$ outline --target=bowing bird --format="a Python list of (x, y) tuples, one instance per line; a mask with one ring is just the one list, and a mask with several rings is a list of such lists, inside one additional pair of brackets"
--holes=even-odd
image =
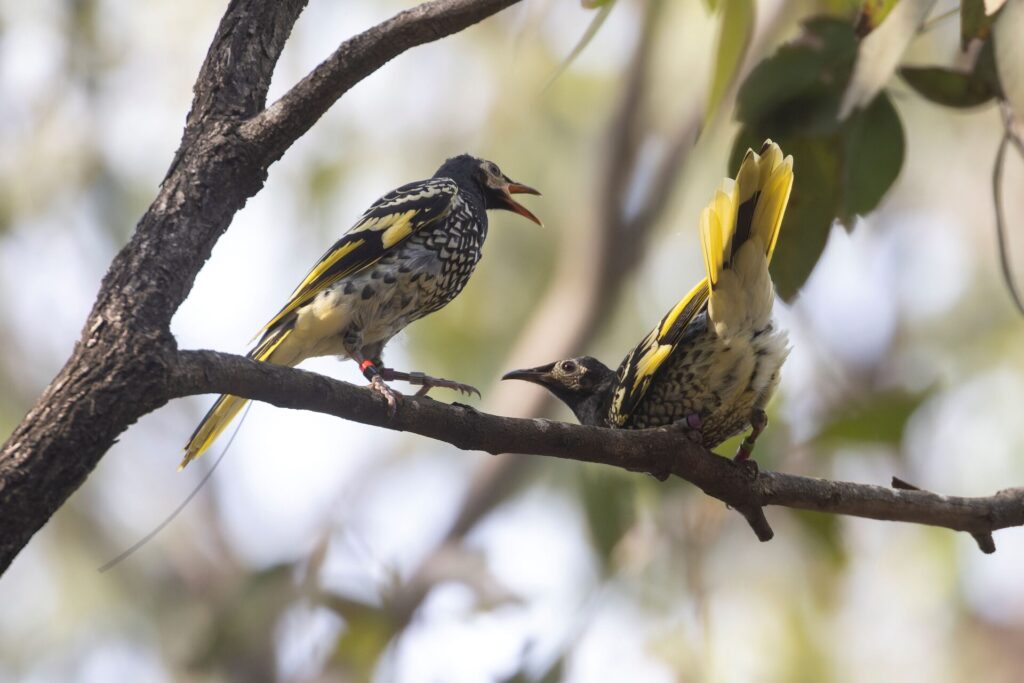
[(726, 179), (700, 217), (700, 235), (707, 276), (682, 298), (624, 359), (616, 373), (595, 358), (584, 356), (508, 373), (502, 378), (525, 380), (543, 386), (571, 408), (582, 425), (637, 429), (677, 425), (709, 449), (751, 426), (751, 432), (741, 445), (736, 459), (749, 459), (755, 441), (768, 423), (764, 408), (779, 382), (780, 369), (788, 353), (787, 335), (772, 324), (772, 310), (775, 294), (769, 268), (793, 182), (793, 157), (784, 157), (779, 146), (768, 139), (758, 153), (748, 149), (735, 180)]
[[(387, 400), (390, 413), (395, 411), (396, 393), (385, 382), (401, 379), (420, 386), (419, 395), (435, 387), (480, 393), (470, 386), (417, 373), (400, 372), (384, 366), (381, 352), (388, 341), (408, 324), (447, 305), (463, 290), (478, 262), (488, 229), (487, 209), (512, 211), (540, 225), (542, 221), (513, 198), (513, 194), (541, 194), (530, 186), (512, 181), (492, 162), (464, 154), (446, 160), (432, 178), (404, 185), (375, 201), (354, 226), (318, 260), (277, 314), (262, 328), (259, 341), (247, 356), (258, 361), (293, 366), (308, 358), (332, 355), (354, 360), (374, 390)], [(180, 469), (205, 452), (247, 402), (245, 398), (222, 394), (202, 420), (187, 443)]]

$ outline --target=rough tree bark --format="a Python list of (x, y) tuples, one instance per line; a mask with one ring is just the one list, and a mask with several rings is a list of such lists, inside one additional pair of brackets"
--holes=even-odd
[(70, 359), (0, 450), (0, 570), (5, 569), (30, 538), (81, 483), (122, 431), (140, 417), (179, 395), (228, 392), (287, 407), (310, 409), (392, 429), (402, 429), (443, 440), (461, 448), (555, 456), (683, 477), (742, 511), (763, 541), (772, 534), (760, 507), (770, 504), (941, 526), (973, 533), (984, 550), (992, 551), (991, 531), (1024, 523), (1024, 489), (1013, 489), (985, 498), (952, 498), (921, 491), (899, 490), (741, 469), (669, 431), (619, 432), (544, 421), (502, 418), (428, 400), (406, 399), (393, 420), (386, 420), (383, 401), (365, 390), (299, 370), (257, 364), (240, 357), (208, 352), (178, 352), (168, 324), (231, 218), (263, 186), (268, 168), (351, 86), (406, 49), (458, 32), (519, 0), (433, 0), (398, 15), (343, 43), (329, 58), (269, 108), (264, 106), (273, 68), (306, 0), (231, 0), (195, 85), (195, 95), (180, 147), (157, 196), (126, 245), (112, 263)]
[(409, 48), (458, 32), (520, 0), (434, 0), (402, 13), (342, 43), (333, 54), (270, 108), (264, 107), (273, 69), (306, 0), (232, 0), (219, 26), (194, 87), (194, 99), (179, 148), (157, 196), (137, 226), (129, 242), (113, 260), (81, 336), (64, 367), (0, 450), (0, 570), (5, 569), (29, 539), (80, 484), (122, 432), (139, 418), (163, 405), (171, 397), (169, 368), (175, 364), (176, 344), (168, 329), (171, 317), (193, 286), (194, 278), (237, 211), (262, 188), (269, 166), (354, 84)]

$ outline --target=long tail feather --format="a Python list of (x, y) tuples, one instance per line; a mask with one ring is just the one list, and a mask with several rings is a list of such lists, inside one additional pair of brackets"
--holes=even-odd
[(746, 153), (735, 180), (726, 180), (712, 202), (702, 212), (700, 223), (701, 243), (711, 290), (708, 311), (717, 333), (724, 337), (751, 326), (760, 329), (769, 319), (774, 291), (768, 272), (768, 266), (775, 247), (793, 182), (792, 157), (785, 157), (777, 144), (767, 139), (759, 154), (751, 150)]
[[(182, 470), (193, 460), (201, 456), (222, 433), (247, 403), (249, 399), (228, 395), (221, 395), (204, 417), (193, 433), (185, 447), (185, 454), (177, 469)], [(247, 355), (252, 359), (265, 362), (281, 362), (273, 356), (292, 332), (292, 327), (277, 329), (267, 333), (258, 345)]]

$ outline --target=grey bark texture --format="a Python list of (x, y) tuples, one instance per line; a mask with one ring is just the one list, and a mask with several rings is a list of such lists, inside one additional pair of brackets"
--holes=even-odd
[(762, 540), (772, 537), (761, 507), (773, 505), (940, 526), (973, 534), (984, 550), (992, 551), (991, 531), (1024, 524), (1024, 489), (1012, 489), (985, 498), (955, 498), (919, 491), (828, 481), (739, 467), (666, 430), (635, 432), (604, 430), (547, 421), (504, 418), (430, 400), (405, 399), (393, 419), (387, 419), (383, 402), (367, 390), (299, 370), (254, 363), (241, 357), (200, 351), (179, 351), (169, 329), (170, 319), (192, 287), (194, 279), (236, 212), (263, 187), (268, 168), (351, 87), (404, 50), (453, 34), (513, 4), (519, 0), (433, 0), (402, 13), (342, 43), (332, 55), (270, 107), (265, 102), (273, 69), (306, 0), (231, 0), (197, 79), (182, 141), (155, 200), (139, 222), (128, 243), (113, 260), (70, 358), (0, 450), (0, 571), (5, 570), (32, 536), (80, 485), (120, 434), (139, 418), (174, 398), (192, 394), (229, 392), (286, 407), (314, 410), (377, 426), (421, 434), (465, 449), (553, 456), (684, 478), (741, 511)]

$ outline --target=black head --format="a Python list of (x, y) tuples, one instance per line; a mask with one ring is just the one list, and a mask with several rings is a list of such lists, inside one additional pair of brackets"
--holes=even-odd
[(534, 368), (515, 370), (505, 374), (502, 379), (518, 379), (538, 384), (546, 388), (572, 410), (581, 424), (596, 426), (605, 426), (607, 414), (616, 380), (616, 373), (595, 358), (584, 356), (559, 361)]
[(513, 199), (512, 194), (529, 194), (540, 195), (540, 192), (527, 185), (515, 182), (502, 173), (499, 167), (493, 162), (464, 154), (449, 159), (435, 172), (435, 177), (450, 177), (458, 182), (471, 183), (482, 194), (486, 209), (500, 209), (514, 212), (540, 225), (541, 221), (531, 212)]

